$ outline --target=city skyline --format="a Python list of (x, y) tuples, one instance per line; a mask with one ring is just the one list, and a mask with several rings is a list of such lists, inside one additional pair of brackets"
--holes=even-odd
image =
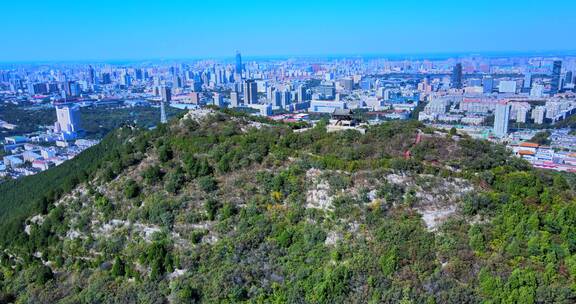
[(411, 55), (453, 53), (559, 52), (576, 50), (576, 42), (568, 38), (576, 22), (571, 16), (576, 4), (569, 1), (554, 1), (553, 5), (540, 6), (536, 1), (508, 1), (504, 3), (489, 0), (481, 6), (446, 0), (433, 3), (417, 1), (406, 3), (381, 3), (373, 1), (360, 1), (352, 5), (344, 3), (295, 1), (288, 5), (280, 6), (253, 1), (239, 3), (228, 1), (216, 3), (190, 3), (182, 1), (171, 1), (167, 3), (153, 3), (149, 1), (113, 3), (109, 1), (89, 2), (53, 1), (49, 7), (38, 1), (29, 1), (29, 8), (24, 10), (15, 3), (6, 3), (0, 17), (11, 30), (5, 31), (3, 40), (8, 42), (0, 51), (0, 62), (31, 61), (89, 61), (169, 59), (230, 57), (235, 49), (249, 56), (286, 56), (400, 54)]

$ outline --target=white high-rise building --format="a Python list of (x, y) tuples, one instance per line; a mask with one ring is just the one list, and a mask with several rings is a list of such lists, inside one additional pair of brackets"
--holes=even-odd
[(268, 86), (268, 82), (264, 80), (258, 80), (256, 81), (257, 87), (257, 92), (262, 93), (266, 93), (267, 91)]
[(527, 119), (527, 115), (531, 108), (530, 104), (526, 102), (512, 102), (510, 103), (509, 103), (511, 107), (510, 114), (510, 119), (515, 121), (519, 123), (526, 123)]
[(272, 101), (274, 92), (275, 92), (274, 87), (270, 86), (266, 88), (266, 94), (267, 100)]
[(239, 107), (241, 103), (237, 92), (233, 91), (230, 94), (230, 106), (234, 108), (237, 107)]
[(544, 121), (546, 113), (546, 107), (544, 106), (536, 106), (535, 109), (532, 110), (531, 117), (534, 121), (534, 123), (539, 124), (545, 123), (544, 122)]
[(77, 132), (81, 130), (80, 123), (80, 111), (78, 105), (69, 106), (68, 104), (63, 106), (56, 106), (57, 121), (55, 124), (55, 132), (61, 132), (72, 133)]
[(216, 106), (220, 108), (224, 108), (225, 106), (224, 100), (223, 96), (219, 93), (213, 93), (213, 105)]
[(510, 112), (510, 105), (504, 102), (496, 104), (494, 123), (494, 127), (493, 129), (495, 136), (501, 138), (506, 136), (508, 132), (508, 127)]
[(257, 84), (254, 80), (249, 80), (245, 81), (243, 86), (244, 100), (244, 104), (257, 104), (258, 102), (258, 93)]
[(520, 123), (526, 123), (527, 119), (527, 115), (530, 108), (528, 108), (522, 107), (517, 110), (516, 117), (516, 121)]

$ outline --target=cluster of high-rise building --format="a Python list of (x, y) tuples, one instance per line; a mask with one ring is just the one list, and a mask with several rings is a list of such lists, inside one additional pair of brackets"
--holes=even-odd
[[(54, 147), (61, 160), (78, 152), (74, 141), (82, 136), (80, 106), (121, 103), (130, 106), (158, 106), (158, 122), (168, 122), (166, 107), (191, 108), (210, 106), (236, 109), (281, 120), (314, 120), (327, 115), (349, 117), (352, 109), (370, 123), (378, 123), (384, 120), (416, 118), (440, 128), (457, 128), (472, 135), (502, 141), (515, 142), (516, 133), (538, 127), (552, 126), (574, 114), (576, 107), (576, 56), (559, 57), (545, 56), (491, 57), (471, 56), (430, 60), (426, 59), (396, 60), (372, 57), (248, 59), (237, 53), (229, 60), (198, 60), (183, 62), (151, 62), (116, 65), (108, 64), (63, 64), (22, 66), (18, 65), (0, 67), (0, 101), (23, 105), (34, 104), (55, 106), (57, 121), (47, 134), (15, 137), (4, 145), (12, 148), (0, 166), (15, 174), (28, 174), (58, 163), (49, 153), (42, 157), (42, 150), (33, 144), (37, 141), (56, 143)], [(572, 149), (572, 140), (557, 140), (559, 147)], [(14, 128), (14, 122), (1, 121), (0, 128)], [(534, 159), (541, 161), (543, 153), (537, 152)], [(537, 151), (548, 151), (546, 147)]]
[(467, 75), (463, 73), (463, 67), (461, 63), (455, 64), (452, 71), (449, 85), (438, 81), (432, 81), (445, 89), (430, 86), (430, 80), (426, 79), (419, 84), (419, 89), (427, 93), (426, 98), (428, 102), (423, 111), (419, 113), (419, 120), (436, 123), (471, 125), (481, 126), (493, 119), (491, 134), (499, 139), (508, 136), (510, 124), (516, 129), (529, 128), (533, 125), (553, 124), (574, 114), (576, 110), (576, 84), (573, 76), (574, 60), (569, 58), (567, 69), (562, 70), (562, 60), (550, 59), (548, 60), (528, 61), (517, 70), (510, 70), (506, 73), (484, 73), (472, 72)]
[[(0, 98), (14, 102), (85, 104), (110, 100), (129, 100), (139, 104), (158, 105), (160, 122), (167, 122), (166, 107), (193, 108), (206, 106), (229, 107), (267, 116), (293, 112), (326, 114), (345, 109), (361, 109), (368, 119), (375, 122), (387, 119), (407, 119), (419, 107), (418, 119), (429, 123), (480, 127), (489, 124), (493, 136), (504, 137), (510, 128), (528, 128), (532, 125), (552, 124), (571, 115), (575, 107), (574, 92), (576, 88), (576, 77), (572, 74), (576, 67), (576, 57), (565, 56), (560, 58), (543, 56), (493, 57), (471, 56), (430, 60), (426, 59), (394, 60), (383, 58), (321, 58), (247, 59), (237, 52), (230, 60), (197, 60), (185, 62), (149, 62), (126, 65), (96, 64), (87, 65), (73, 64), (63, 65), (13, 66), (0, 69)], [(75, 124), (64, 123), (55, 127), (66, 133), (73, 133)]]

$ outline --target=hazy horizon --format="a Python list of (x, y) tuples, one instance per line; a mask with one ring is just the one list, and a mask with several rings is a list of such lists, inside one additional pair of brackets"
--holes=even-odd
[[(333, 59), (350, 59), (354, 58), (371, 59), (406, 60), (444, 60), (454, 58), (461, 58), (477, 56), (488, 58), (513, 57), (531, 57), (535, 56), (552, 57), (576, 56), (576, 50), (543, 50), (541, 51), (513, 51), (455, 52), (419, 53), (368, 53), (346, 54), (303, 54), (299, 55), (285, 54), (259, 55), (253, 55), (240, 52), (244, 61), (248, 61), (298, 59), (316, 59), (320, 60)], [(177, 57), (155, 58), (121, 58), (93, 59), (47, 60), (38, 59), (26, 60), (0, 61), (0, 65), (23, 64), (82, 64), (86, 63), (123, 64), (153, 62), (177, 62), (207, 60), (216, 60), (233, 62), (237, 50), (233, 50), (229, 55), (215, 56), (194, 56), (178, 58)]]

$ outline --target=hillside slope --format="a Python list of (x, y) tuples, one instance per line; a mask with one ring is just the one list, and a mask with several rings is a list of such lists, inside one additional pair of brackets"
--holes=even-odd
[[(292, 130), (293, 126), (253, 119), (229, 112), (195, 111), (149, 132), (125, 126), (109, 135), (102, 143), (61, 166), (39, 175), (0, 185), (0, 244), (0, 271), (1, 302), (38, 303), (189, 303), (193, 302), (358, 303), (569, 303), (576, 301), (576, 211), (573, 191), (563, 175), (532, 170), (525, 162), (513, 157), (501, 146), (459, 137), (453, 139), (415, 122), (393, 122), (370, 127), (364, 135), (354, 131), (327, 133), (323, 123), (309, 130)], [(423, 140), (415, 145), (415, 136), (421, 131)], [(405, 151), (410, 150), (411, 159), (404, 159)]]

